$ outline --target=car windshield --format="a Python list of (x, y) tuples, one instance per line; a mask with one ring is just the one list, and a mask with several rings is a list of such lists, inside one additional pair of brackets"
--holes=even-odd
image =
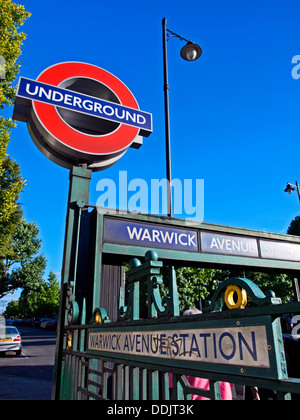
[(12, 334), (15, 335), (19, 335), (19, 334), (18, 330), (14, 327), (7, 327), (3, 328), (0, 328), (0, 335), (8, 335)]

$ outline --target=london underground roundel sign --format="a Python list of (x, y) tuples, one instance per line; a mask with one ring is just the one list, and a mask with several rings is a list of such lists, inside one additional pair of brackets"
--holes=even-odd
[(66, 62), (52, 66), (41, 73), (37, 80), (33, 80), (21, 77), (18, 85), (13, 118), (17, 120), (27, 122), (30, 134), (37, 147), (49, 158), (58, 164), (68, 168), (86, 163), (88, 168), (97, 171), (107, 168), (121, 158), (129, 147), (139, 148), (142, 144), (142, 137), (151, 135), (152, 129), (152, 115), (139, 109), (137, 101), (125, 84), (112, 74), (96, 66), (78, 62)]

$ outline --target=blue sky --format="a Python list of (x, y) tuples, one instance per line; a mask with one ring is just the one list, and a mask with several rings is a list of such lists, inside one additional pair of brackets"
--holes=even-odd
[[(295, 0), (191, 0), (186, 4), (178, 0), (126, 1), (117, 0), (106, 2), (95, 0), (53, 0), (49, 1), (25, 0), (21, 2), (32, 15), (24, 27), (27, 37), (22, 49), (21, 64), (21, 76), (35, 79), (47, 67), (63, 61), (83, 61), (103, 68), (120, 78), (134, 94), (142, 110), (153, 113), (154, 131), (139, 150), (130, 149), (120, 161), (106, 171), (94, 173), (91, 185), (90, 204), (95, 204), (99, 195), (95, 185), (102, 178), (118, 179), (119, 171), (128, 171), (128, 179), (141, 178), (150, 183), (151, 178), (165, 179), (165, 151), (162, 50), (162, 18), (167, 17), (169, 29), (201, 45), (204, 54), (198, 61), (191, 63), (181, 60), (179, 52), (185, 44), (175, 38), (168, 41), (168, 53), (170, 92), (172, 171), (173, 178), (188, 179), (204, 179), (204, 222), (285, 233), (291, 220), (299, 214), (299, 202), (296, 193), (290, 196), (283, 191), (287, 182), (300, 181), (298, 169), (300, 131), (299, 116), (300, 80), (292, 79), (292, 57), (300, 54), (300, 2)], [(61, 269), (69, 174), (68, 170), (54, 164), (41, 154), (31, 140), (25, 124), (20, 122), (13, 131), (8, 149), (9, 154), (21, 165), (22, 174), (28, 183), (20, 199), (26, 220), (38, 223), (43, 241), (42, 251), (48, 259), (48, 271), (59, 273)], [(5, 114), (12, 116), (12, 107)]]

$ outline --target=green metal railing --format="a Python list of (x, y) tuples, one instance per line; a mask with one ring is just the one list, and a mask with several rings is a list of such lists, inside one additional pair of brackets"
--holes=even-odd
[[(273, 390), (277, 392), (277, 399), (289, 399), (291, 393), (300, 393), (300, 379), (288, 378), (280, 320), (280, 315), (288, 313), (300, 313), (300, 303), (282, 304), (280, 299), (270, 292), (266, 297), (251, 280), (236, 278), (225, 280), (216, 290), (210, 305), (206, 307), (203, 314), (185, 317), (173, 316), (178, 304), (178, 298), (175, 278), (169, 279), (172, 286), (172, 296), (162, 300), (160, 294), (159, 287), (162, 283), (161, 272), (162, 262), (158, 261), (157, 254), (152, 251), (146, 253), (146, 260), (144, 264), (135, 258), (130, 262), (131, 269), (128, 273), (129, 294), (127, 307), (123, 303), (122, 292), (120, 296), (119, 319), (116, 323), (110, 322), (104, 309), (96, 309), (89, 323), (85, 324), (83, 304), (81, 325), (72, 325), (72, 320), (69, 316), (70, 325), (64, 330), (65, 342), (63, 353), (62, 390), (61, 399), (170, 400), (169, 373), (173, 375), (173, 399), (190, 399), (193, 393), (214, 399), (220, 399), (219, 381)], [(148, 315), (146, 319), (140, 319), (140, 284), (147, 281), (148, 299)], [(186, 375), (210, 379), (210, 390), (203, 390), (192, 388), (187, 380)], [(251, 302), (251, 307), (245, 307), (245, 301), (240, 302), (239, 294)], [(241, 306), (234, 309), (227, 309), (234, 304)], [(236, 293), (234, 300), (231, 291)], [(202, 336), (202, 345), (198, 338)], [(181, 337), (185, 338), (184, 345)]]
[[(54, 377), (53, 398), (64, 400), (94, 399), (99, 400), (151, 400), (190, 399), (194, 394), (216, 399), (220, 398), (219, 381), (276, 391), (277, 399), (288, 399), (293, 394), (300, 393), (300, 380), (288, 376), (280, 318), (284, 314), (300, 314), (300, 302), (284, 304), (271, 292), (265, 294), (249, 279), (234, 278), (223, 281), (215, 292), (209, 305), (199, 314), (186, 317), (179, 316), (179, 305), (175, 269), (170, 270), (167, 282), (169, 296), (161, 299), (162, 271), (164, 260), (170, 266), (177, 264), (219, 268), (240, 268), (258, 271), (270, 270), (288, 273), (297, 278), (300, 267), (298, 259), (300, 238), (207, 224), (193, 225), (181, 220), (143, 215), (114, 214), (108, 216), (100, 210), (90, 212), (88, 203), (91, 171), (75, 166), (71, 172), (65, 243)], [(105, 264), (119, 264), (132, 258), (127, 275), (127, 294), (121, 286), (118, 305), (116, 293), (106, 293), (114, 276), (114, 288), (122, 283), (120, 274), (112, 275), (108, 281), (105, 277)], [(208, 379), (210, 386), (209, 390), (194, 389), (189, 383), (186, 376)], [(251, 256), (231, 251), (243, 242), (255, 251)], [(151, 239), (148, 252), (142, 237), (133, 241), (133, 230), (147, 232), (146, 237)], [(140, 305), (145, 294), (141, 292), (142, 286), (147, 289), (147, 315), (141, 314)], [(194, 248), (190, 250), (178, 246), (180, 236), (184, 245), (188, 244), (187, 237)], [(213, 244), (227, 242), (230, 249), (216, 249)], [(105, 310), (111, 313), (112, 304), (117, 315), (111, 322)], [(173, 244), (160, 242), (169, 235), (176, 239)], [(169, 387), (171, 373), (173, 383), (172, 394)], [(154, 244), (159, 247), (157, 255)]]

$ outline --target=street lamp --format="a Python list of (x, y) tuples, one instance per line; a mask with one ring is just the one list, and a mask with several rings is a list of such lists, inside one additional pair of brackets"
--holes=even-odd
[(290, 194), (297, 189), (297, 190), (299, 201), (300, 203), (300, 192), (298, 183), (296, 180), (296, 185), (295, 185), (288, 183), (287, 184), (287, 185), (284, 191), (288, 193), (289, 194)]
[(181, 50), (181, 56), (184, 60), (189, 61), (194, 61), (198, 59), (202, 54), (202, 50), (200, 46), (190, 41), (188, 41), (188, 42)]
[(190, 40), (184, 38), (172, 31), (167, 28), (167, 21), (165, 17), (162, 22), (163, 30), (163, 57), (164, 79), (164, 90), (165, 112), (165, 125), (166, 147), (166, 156), (167, 178), (168, 181), (167, 186), (167, 196), (168, 216), (172, 218), (172, 201), (171, 178), (171, 160), (170, 137), (170, 128), (169, 105), (169, 91), (168, 72), (167, 49), (167, 42), (169, 38), (175, 37), (188, 43), (182, 48), (180, 53), (182, 58), (187, 61), (194, 61), (198, 59), (202, 54), (202, 50), (200, 46), (194, 43)]
[[(200, 46), (182, 37), (174, 32), (167, 29), (167, 21), (165, 17), (162, 22), (163, 30), (163, 57), (164, 79), (164, 91), (165, 113), (165, 126), (166, 148), (166, 157), (167, 183), (167, 196), (168, 216), (172, 217), (173, 214), (172, 207), (171, 170), (171, 161), (170, 138), (170, 129), (169, 106), (169, 91), (168, 72), (167, 49), (167, 43), (168, 39), (175, 37), (188, 43), (181, 49), (181, 57), (187, 61), (195, 61), (201, 56), (202, 50)], [(179, 315), (179, 305), (175, 270), (173, 266), (169, 266), (169, 291), (171, 299), (173, 303), (172, 313), (175, 316)]]

